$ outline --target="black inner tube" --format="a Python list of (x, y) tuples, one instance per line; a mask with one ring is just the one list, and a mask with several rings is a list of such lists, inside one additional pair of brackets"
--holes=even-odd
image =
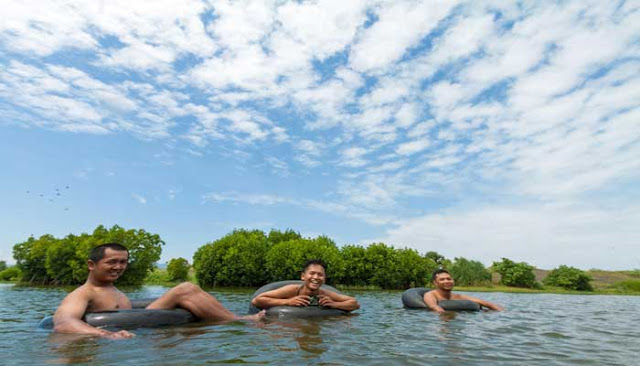
[[(156, 299), (144, 299), (142, 300), (132, 300), (132, 309), (131, 309), (86, 313), (83, 318), (84, 321), (95, 327), (109, 327), (126, 328), (149, 327), (183, 324), (193, 322), (197, 319), (188, 311), (183, 309), (161, 310), (158, 309), (148, 310), (144, 308)], [(54, 325), (53, 320), (53, 316), (47, 316), (39, 322), (37, 327), (40, 329), (53, 329)]]
[[(306, 307), (286, 306), (278, 306), (272, 307), (266, 310), (266, 314), (269, 316), (288, 317), (317, 317), (341, 315), (345, 315), (351, 313), (343, 310), (314, 305), (304, 306)], [(260, 287), (253, 295), (251, 299), (252, 300), (257, 296), (265, 292), (277, 289), (290, 284), (302, 285), (304, 281), (298, 280), (288, 280), (284, 281), (274, 282)], [(331, 292), (342, 293), (334, 287), (325, 284), (320, 287)], [(261, 310), (250, 303), (249, 308), (249, 314), (253, 314), (257, 313)]]
[[(402, 295), (402, 302), (405, 308), (423, 308), (428, 309), (428, 308), (424, 301), (424, 294), (432, 290), (428, 288), (412, 288), (405, 291)], [(448, 311), (480, 311), (480, 305), (470, 300), (441, 300), (437, 302), (439, 306)]]

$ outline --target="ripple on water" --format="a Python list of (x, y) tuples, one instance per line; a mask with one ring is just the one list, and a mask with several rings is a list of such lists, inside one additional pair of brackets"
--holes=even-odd
[[(192, 364), (215, 363), (356, 365), (466, 365), (505, 364), (549, 365), (629, 365), (636, 364), (639, 334), (635, 324), (640, 307), (640, 297), (577, 296), (529, 294), (474, 294), (507, 307), (507, 312), (454, 313), (443, 316), (427, 311), (403, 309), (400, 300), (401, 292), (356, 292), (362, 306), (358, 316), (322, 320), (270, 320), (259, 324), (233, 323), (221, 325), (198, 323), (186, 326), (135, 330), (137, 336), (130, 340), (120, 341), (44, 333), (35, 330), (35, 325), (43, 316), (51, 314), (68, 290), (63, 289), (0, 287), (0, 352), (13, 355), (9, 364), (81, 363), (102, 364)], [(241, 291), (217, 291), (213, 294), (234, 312), (245, 313), (253, 290)], [(130, 293), (132, 298), (159, 297), (167, 289), (154, 285)]]

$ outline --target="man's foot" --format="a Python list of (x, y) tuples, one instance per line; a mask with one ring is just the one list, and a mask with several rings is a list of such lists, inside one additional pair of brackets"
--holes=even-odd
[(261, 310), (259, 313), (245, 316), (240, 317), (239, 319), (243, 320), (258, 321), (259, 321), (265, 318), (266, 316), (266, 310)]

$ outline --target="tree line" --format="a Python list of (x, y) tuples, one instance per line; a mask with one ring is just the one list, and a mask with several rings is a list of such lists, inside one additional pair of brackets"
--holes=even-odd
[[(493, 273), (499, 274), (501, 283), (508, 286), (534, 288), (542, 286), (535, 280), (534, 267), (524, 262), (517, 263), (505, 258), (488, 268), (478, 261), (460, 257), (451, 260), (432, 250), (423, 254), (411, 248), (395, 248), (384, 243), (374, 243), (367, 246), (347, 245), (340, 247), (329, 237), (305, 238), (293, 230), (272, 230), (267, 233), (259, 230), (237, 229), (221, 238), (202, 245), (192, 257), (196, 281), (203, 287), (257, 287), (271, 282), (299, 278), (302, 264), (308, 259), (321, 258), (327, 265), (327, 284), (361, 287), (371, 286), (387, 289), (403, 289), (429, 285), (431, 273), (438, 268), (445, 268), (450, 272), (458, 285), (469, 286), (490, 285)], [(90, 234), (70, 235), (60, 239), (46, 234), (37, 239), (32, 237), (15, 245), (13, 252), (17, 264), (12, 273), (15, 278), (17, 269), (22, 282), (45, 284), (76, 285), (85, 282), (88, 273), (86, 259), (91, 248), (107, 242), (119, 242), (130, 249), (129, 267), (117, 283), (121, 285), (140, 285), (159, 259), (164, 243), (157, 234), (152, 234), (140, 229), (125, 229), (116, 225), (110, 228), (99, 226)], [(591, 290), (590, 279), (583, 271), (572, 267), (562, 266), (552, 271), (544, 281), (545, 285), (581, 290)], [(169, 263), (167, 271), (171, 280), (183, 280), (187, 278), (189, 263), (185, 258), (174, 258)]]

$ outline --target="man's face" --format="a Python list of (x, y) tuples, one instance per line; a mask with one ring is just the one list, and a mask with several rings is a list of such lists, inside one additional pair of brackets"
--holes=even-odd
[(451, 291), (454, 285), (454, 281), (450, 274), (446, 273), (439, 273), (438, 275), (437, 273), (435, 280), (433, 281), (436, 288)]
[(318, 290), (322, 285), (325, 281), (325, 273), (324, 268), (320, 265), (313, 264), (308, 266), (306, 270), (302, 273), (301, 279), (305, 282), (306, 287), (314, 291)]
[(97, 279), (104, 281), (108, 281), (112, 282), (118, 279), (123, 273), (126, 270), (128, 262), (128, 251), (122, 251), (114, 250), (110, 248), (106, 248), (104, 257), (96, 263), (90, 260), (89, 261), (89, 269)]

